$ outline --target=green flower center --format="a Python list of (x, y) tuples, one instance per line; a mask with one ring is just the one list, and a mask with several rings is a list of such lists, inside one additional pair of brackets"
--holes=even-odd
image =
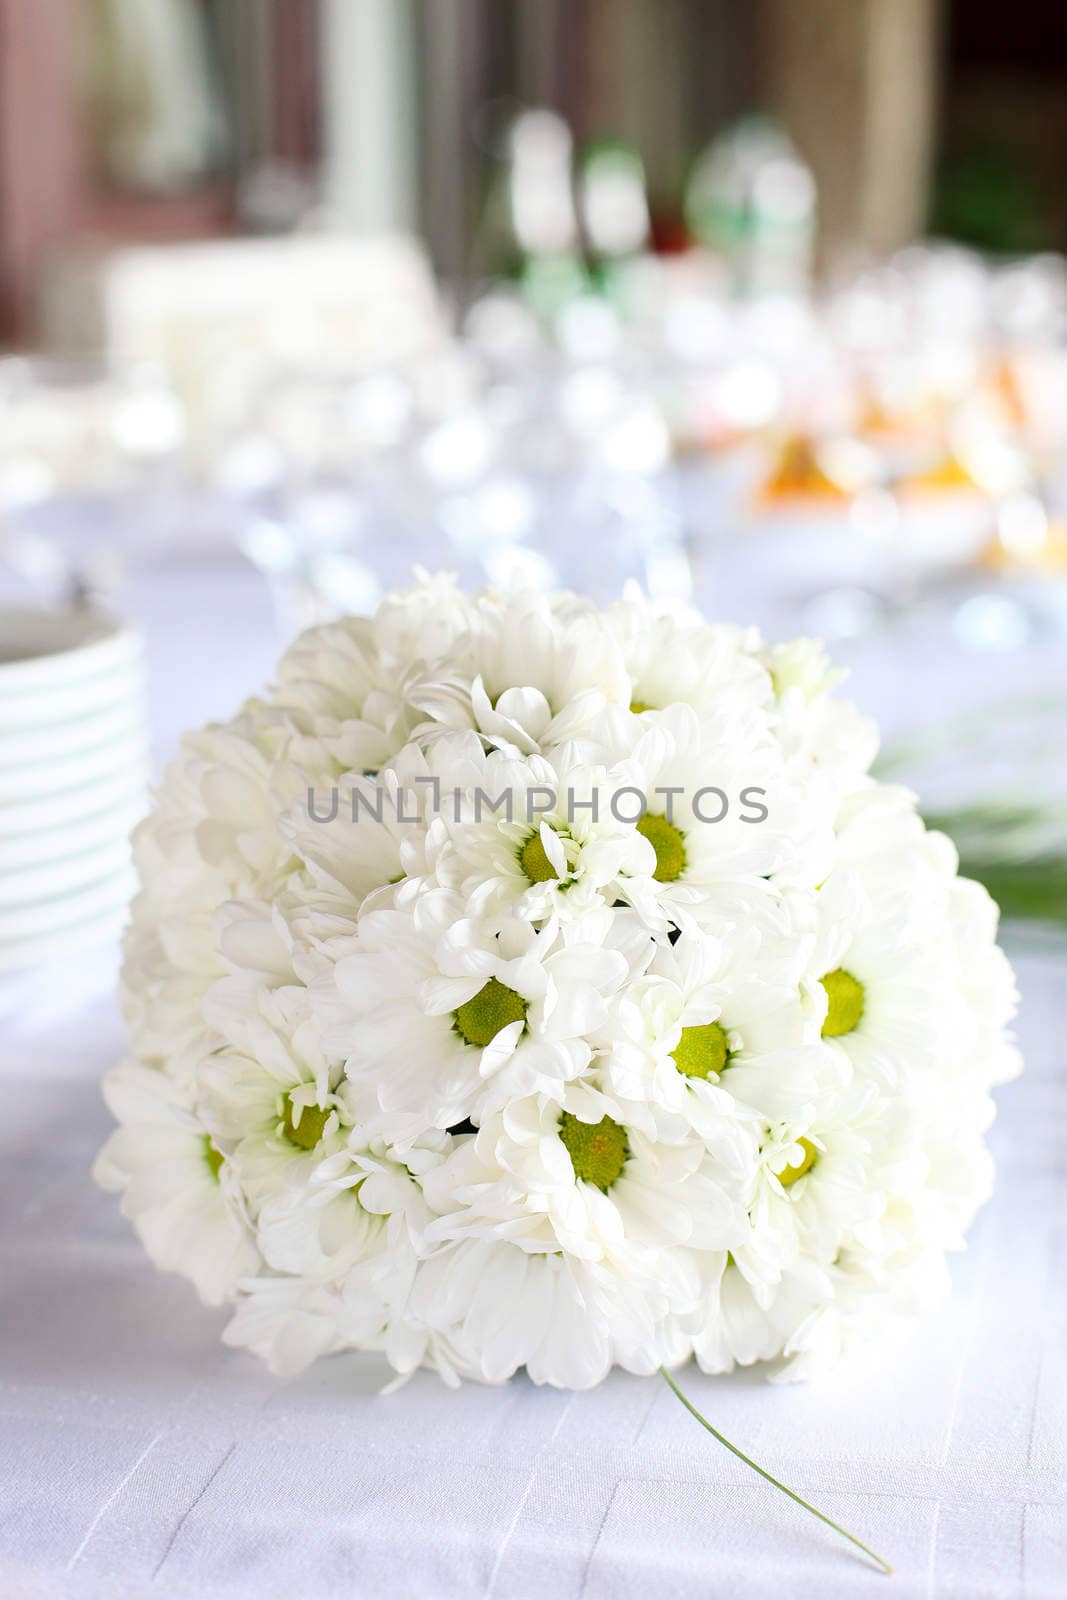
[(559, 1136), (569, 1154), (576, 1177), (594, 1185), (606, 1193), (620, 1176), (629, 1155), (629, 1148), (626, 1130), (607, 1115), (595, 1124), (584, 1122), (569, 1112), (562, 1112), (559, 1125)]
[(864, 1014), (864, 987), (849, 971), (839, 968), (828, 973), (820, 980), (828, 998), (828, 1012), (821, 1031), (823, 1037), (838, 1037), (848, 1034), (856, 1028)]
[(331, 1111), (314, 1105), (294, 1105), (292, 1094), (286, 1094), (283, 1120), (284, 1131), (289, 1140), (303, 1150), (312, 1150), (321, 1140)]
[(455, 1027), (466, 1044), (482, 1047), (488, 1045), (502, 1029), (517, 1021), (525, 1021), (527, 1004), (522, 996), (492, 977), (476, 995), (459, 1007), (454, 1014)]
[(795, 1164), (787, 1166), (777, 1174), (779, 1181), (784, 1188), (788, 1189), (809, 1171), (815, 1163), (820, 1152), (816, 1146), (806, 1138), (801, 1137), (798, 1142), (803, 1152), (801, 1160)]
[(728, 1064), (729, 1051), (725, 1032), (718, 1022), (683, 1028), (678, 1046), (671, 1055), (679, 1072), (688, 1077), (705, 1079), (711, 1074), (720, 1074)]
[(640, 714), (652, 709), (650, 704), (638, 699), (634, 699), (630, 703), (629, 709), (632, 714)]
[(653, 875), (656, 880), (662, 882), (675, 881), (686, 867), (686, 855), (683, 834), (662, 815), (645, 814), (637, 823), (637, 831), (652, 844), (656, 857), (656, 864)]
[(559, 878), (559, 874), (549, 858), (539, 833), (533, 833), (525, 842), (519, 852), (519, 862), (523, 872), (531, 883), (537, 883)]
[(219, 1175), (224, 1159), (222, 1152), (217, 1149), (210, 1136), (205, 1134), (203, 1138), (203, 1152), (205, 1161), (214, 1180), (219, 1182)]

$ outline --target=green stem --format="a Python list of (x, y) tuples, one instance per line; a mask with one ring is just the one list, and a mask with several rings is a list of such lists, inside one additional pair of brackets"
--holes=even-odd
[(893, 1569), (887, 1562), (852, 1534), (807, 1502), (746, 1455), (708, 1422), (681, 1390), (667, 1370), (661, 1366), (660, 1373), (676, 1397), (689, 1412), (718, 1442), (770, 1484), (843, 1537), (873, 1562), (885, 1575), (892, 1575)]

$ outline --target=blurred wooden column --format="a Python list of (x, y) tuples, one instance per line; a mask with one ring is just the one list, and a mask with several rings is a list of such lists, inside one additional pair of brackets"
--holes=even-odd
[(275, 51), (272, 66), (272, 87), (274, 106), (271, 148), (276, 155), (298, 167), (310, 168), (318, 154), (319, 130), (319, 43), (321, 22), (319, 0), (289, 0), (286, 4), (276, 7), (271, 17), (274, 28)]
[(651, 192), (655, 195), (676, 190), (689, 149), (691, 76), (688, 68), (697, 11), (685, 0), (587, 0), (588, 34), (586, 127), (578, 131), (623, 138), (640, 150)]
[(475, 139), (478, 115), (487, 96), (486, 81), (487, 30), (484, 0), (434, 0), (419, 7), (416, 14), (421, 144), (420, 221), (439, 273), (452, 285), (462, 285), (471, 266), (471, 244), (482, 200), (480, 154)]
[[(568, 21), (573, 28), (581, 21), (584, 70), (573, 120), (580, 136), (614, 133), (632, 142), (641, 152), (653, 201), (671, 208), (680, 202), (683, 181), (695, 156), (726, 123), (752, 104), (753, 7), (738, 0), (569, 0)], [(807, 0), (794, 0), (801, 9)]]
[(921, 232), (925, 223), (932, 153), (940, 39), (940, 0), (758, 0), (756, 75), (759, 103), (779, 116), (814, 173), (818, 190), (820, 258), (824, 266), (861, 253), (880, 253), (902, 245)]
[(411, 0), (325, 0), (322, 10), (321, 59), (323, 94), (322, 121), (323, 186), (327, 211), (340, 226), (359, 232), (398, 232), (413, 226), (417, 212), (417, 98), (414, 12)]
[(564, 0), (514, 0), (514, 17), (517, 63), (517, 90), (520, 100), (527, 106), (544, 106), (562, 110), (566, 104), (562, 79), (566, 62), (563, 45), (567, 30)]
[(74, 0), (0, 0), (0, 337), (23, 334), (31, 318), (36, 272), (46, 248), (76, 227), (81, 216), (85, 182), (82, 159), (82, 133), (74, 90), (75, 66), (73, 51)]

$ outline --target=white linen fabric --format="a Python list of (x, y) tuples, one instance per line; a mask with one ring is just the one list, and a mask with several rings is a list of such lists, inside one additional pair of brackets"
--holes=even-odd
[[(751, 1372), (712, 1381), (687, 1368), (681, 1384), (727, 1436), (886, 1556), (898, 1571), (890, 1584), (703, 1434), (660, 1381), (615, 1374), (597, 1390), (573, 1396), (517, 1380), (498, 1390), (468, 1384), (454, 1394), (428, 1373), (384, 1397), (385, 1365), (373, 1357), (338, 1356), (285, 1383), (218, 1341), (224, 1313), (204, 1309), (186, 1284), (153, 1270), (110, 1196), (93, 1187), (89, 1165), (111, 1123), (97, 1084), (122, 1047), (111, 950), (0, 985), (0, 1597), (83, 1596), (491, 1597), (500, 1600), (725, 1594), (1017, 1597), (1062, 1596), (1067, 1565), (1067, 1067), (1062, 1040), (1067, 950), (1010, 946), (1023, 994), (1019, 1031), (1027, 1072), (998, 1094), (997, 1190), (952, 1269), (956, 1296), (871, 1366), (855, 1365), (816, 1386), (773, 1387)], [(127, 606), (148, 627), (159, 755), (170, 753), (179, 728), (225, 713), (268, 675), (276, 648), (258, 581), (239, 569), (196, 567), (140, 580)], [(1047, 645), (1005, 658), (960, 657), (918, 628), (911, 640), (870, 641), (854, 653), (853, 696), (897, 728), (933, 715), (928, 686), (936, 681), (945, 710), (1063, 677), (1063, 648)], [(766, 604), (758, 619), (773, 636), (797, 631)], [(709, 610), (741, 613), (719, 589)]]

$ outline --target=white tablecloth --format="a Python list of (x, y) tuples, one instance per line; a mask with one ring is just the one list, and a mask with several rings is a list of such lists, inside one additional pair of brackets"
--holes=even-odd
[[(954, 1270), (955, 1298), (872, 1368), (857, 1365), (817, 1387), (770, 1388), (752, 1373), (715, 1381), (684, 1375), (691, 1396), (728, 1436), (891, 1559), (898, 1573), (892, 1582), (864, 1568), (832, 1535), (773, 1492), (699, 1430), (659, 1380), (620, 1376), (582, 1396), (538, 1390), (525, 1381), (452, 1393), (426, 1373), (388, 1399), (376, 1393), (386, 1373), (373, 1358), (335, 1357), (294, 1382), (275, 1380), (251, 1357), (218, 1344), (223, 1315), (203, 1309), (183, 1281), (156, 1274), (88, 1168), (109, 1124), (97, 1080), (122, 1047), (108, 951), (0, 987), (0, 1597), (68, 1596), (490, 1597), (518, 1600), (729, 1595), (1015, 1596), (1051, 1600), (1067, 1592), (1067, 1081), (1063, 1012), (1067, 956), (1053, 947), (1019, 957), (1026, 1076), (1002, 1092), (994, 1139), (999, 1185)], [(266, 676), (275, 649), (265, 597), (252, 575), (220, 566), (141, 580), (128, 603), (149, 624), (157, 740), (168, 751), (180, 724), (227, 711)], [(1060, 649), (1007, 660), (958, 656), (943, 642), (877, 643), (856, 652), (855, 695), (899, 727), (932, 710), (930, 683), (961, 705), (1064, 666)]]

